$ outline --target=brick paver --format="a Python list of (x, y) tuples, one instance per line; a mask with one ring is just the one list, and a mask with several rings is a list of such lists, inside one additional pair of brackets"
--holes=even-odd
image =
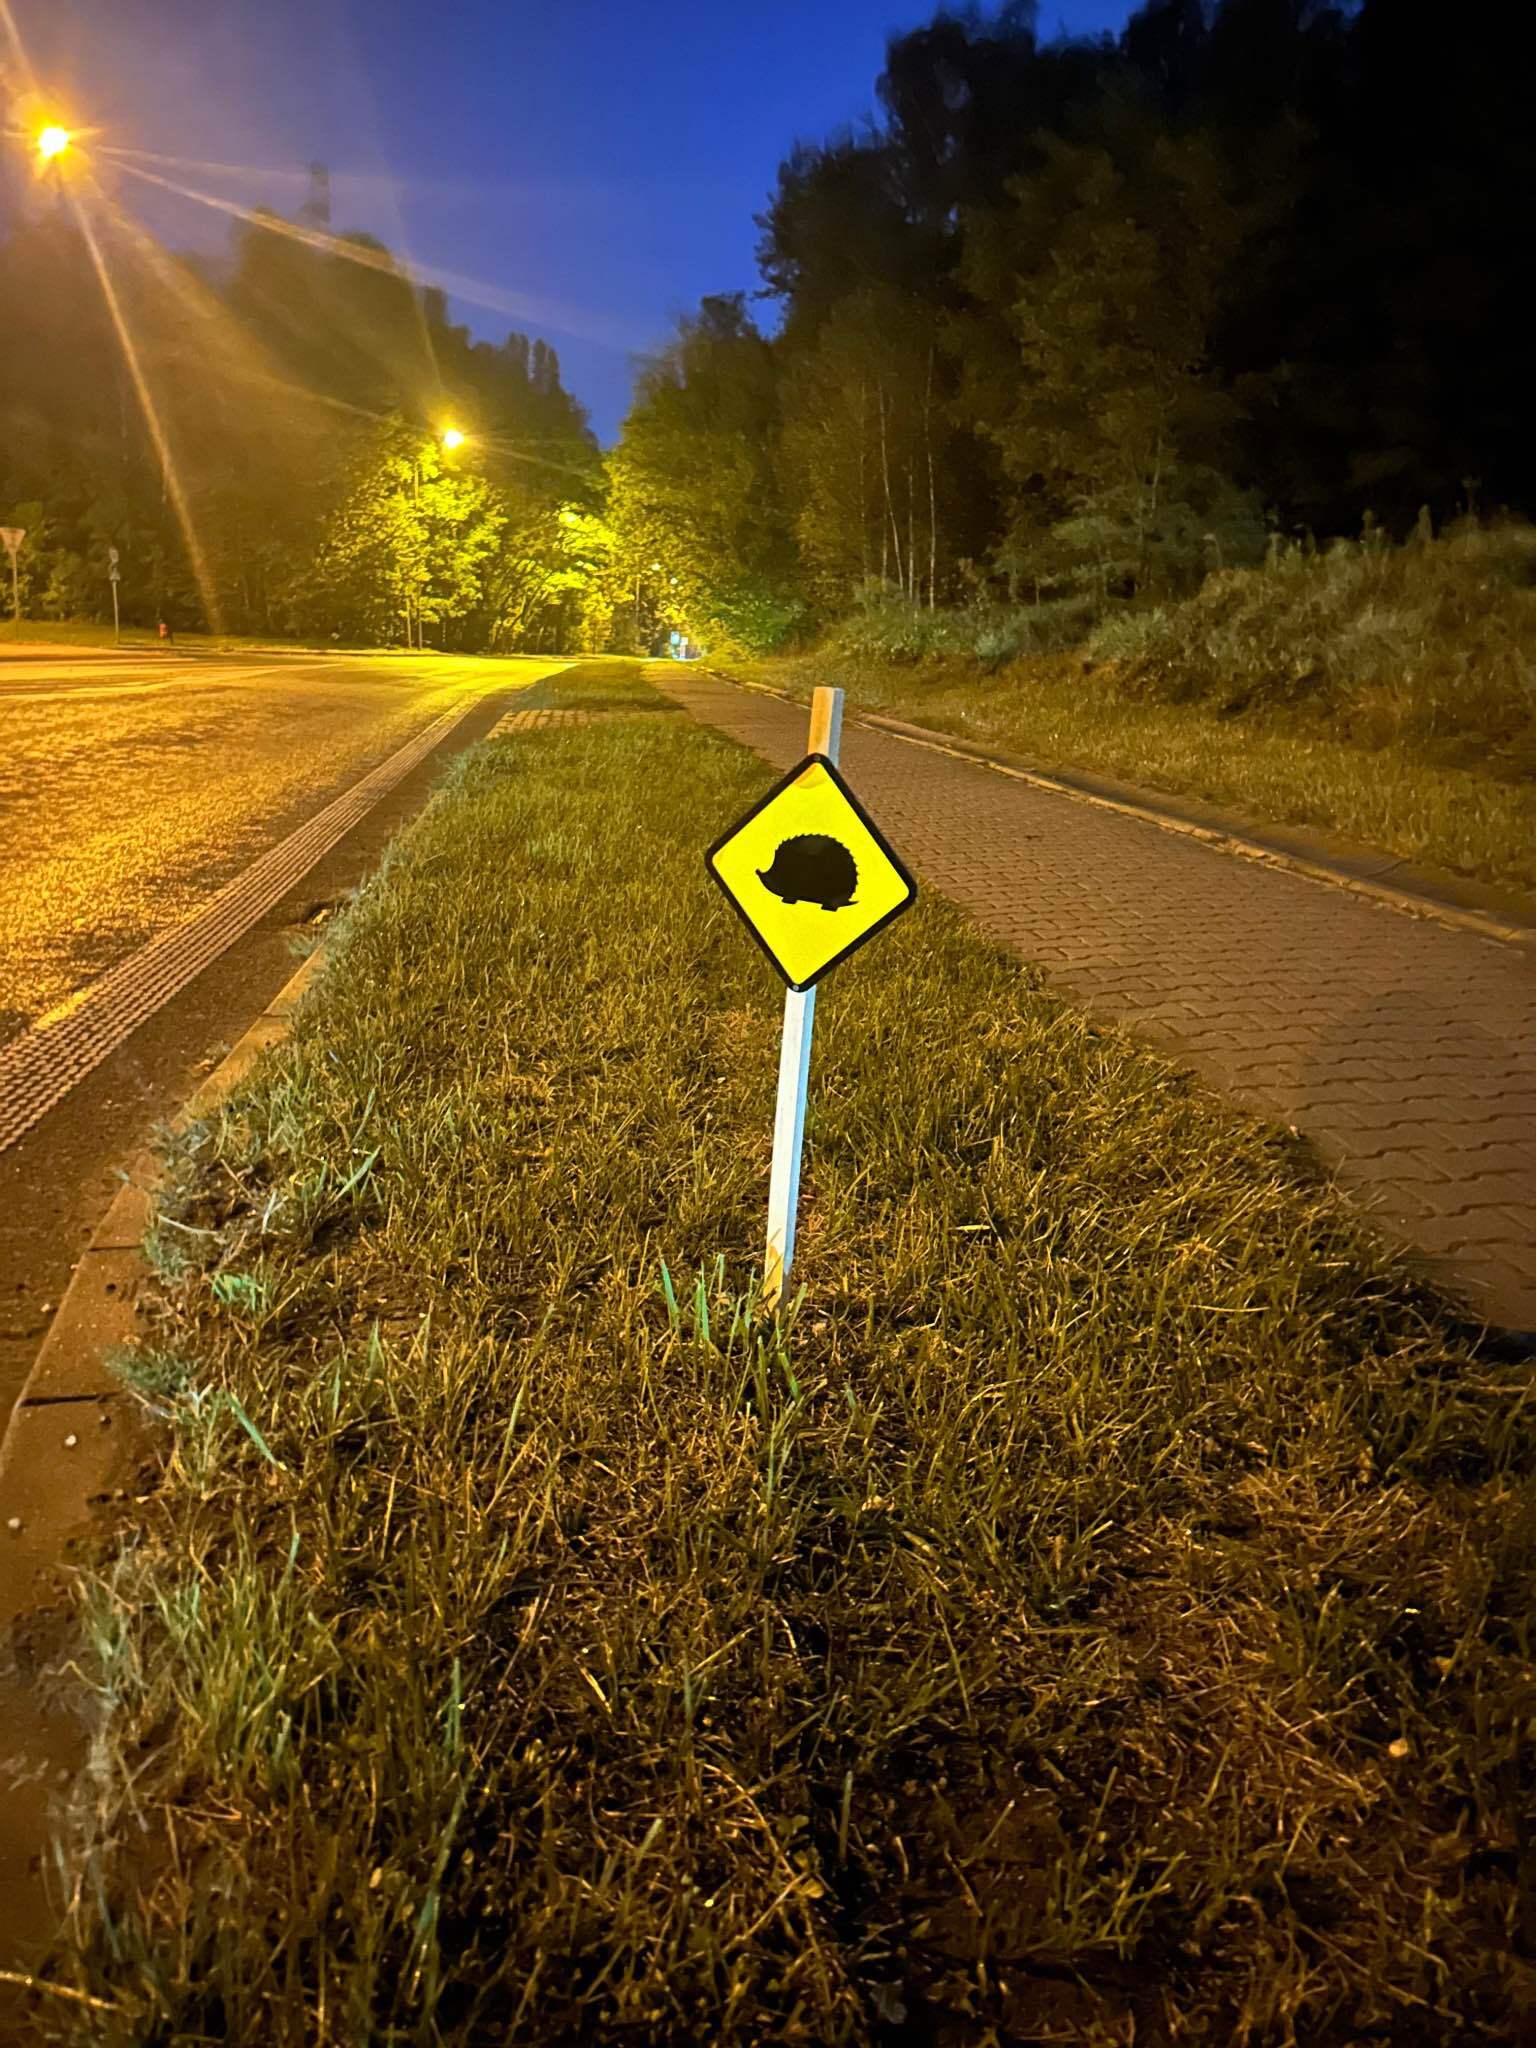
[[(1251, 860), (849, 722), (841, 756), (859, 793), (918, 874), (1088, 1007), (1135, 1027), (1241, 1103), (1306, 1132), (1385, 1235), (1410, 1247), (1481, 1315), (1509, 1328), (1530, 1329), (1533, 1318), (1533, 972), (1527, 951)], [(691, 713), (786, 769), (805, 751), (806, 710), (699, 675), (669, 669), (660, 687)]]

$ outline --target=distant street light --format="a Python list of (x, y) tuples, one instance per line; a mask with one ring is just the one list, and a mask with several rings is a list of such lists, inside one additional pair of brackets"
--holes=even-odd
[(72, 139), (71, 132), (56, 124), (50, 124), (43, 127), (36, 136), (36, 151), (45, 162), (54, 160), (63, 154), (70, 146)]
[(441, 444), (446, 451), (453, 451), (464, 445), (467, 438), (463, 431), (454, 426), (449, 426), (442, 431), (441, 438)]

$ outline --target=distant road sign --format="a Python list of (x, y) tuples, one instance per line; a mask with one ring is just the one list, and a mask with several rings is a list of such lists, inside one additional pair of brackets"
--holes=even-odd
[(22, 528), (0, 527), (0, 544), (4, 545), (13, 559), (26, 538), (27, 530)]
[(707, 851), (709, 870), (791, 990), (803, 992), (911, 905), (917, 894), (916, 883), (828, 757), (813, 752)]
[(110, 565), (114, 567), (119, 563), (120, 557), (118, 547), (109, 545), (107, 549), (107, 557)]

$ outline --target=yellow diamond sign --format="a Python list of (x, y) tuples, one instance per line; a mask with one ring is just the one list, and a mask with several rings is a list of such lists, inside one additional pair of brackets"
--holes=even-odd
[(805, 990), (916, 900), (916, 883), (827, 757), (812, 753), (768, 792), (757, 805), (706, 852), (707, 866), (761, 947), (792, 989)]

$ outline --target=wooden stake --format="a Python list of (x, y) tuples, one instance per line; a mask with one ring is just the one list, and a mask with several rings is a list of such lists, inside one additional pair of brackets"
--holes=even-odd
[[(772, 1314), (782, 1303), (793, 1256), (816, 989), (786, 992), (771, 1168), (763, 1292), (763, 1305)], [(819, 687), (813, 694), (808, 750), (838, 764), (844, 696), (842, 689)]]

